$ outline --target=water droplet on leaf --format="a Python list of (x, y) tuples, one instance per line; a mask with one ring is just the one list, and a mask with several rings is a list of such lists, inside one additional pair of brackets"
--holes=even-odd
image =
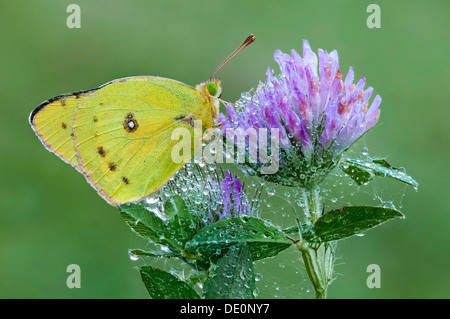
[(367, 156), (369, 153), (369, 151), (367, 147), (364, 147), (362, 150), (362, 155)]
[(139, 256), (135, 254), (131, 251), (128, 252), (128, 253), (130, 260), (135, 261), (139, 260)]

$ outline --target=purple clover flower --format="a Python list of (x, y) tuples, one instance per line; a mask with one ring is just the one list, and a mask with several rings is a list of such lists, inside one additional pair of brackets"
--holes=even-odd
[[(214, 223), (220, 220), (237, 217), (242, 215), (257, 216), (258, 214), (259, 204), (252, 201), (251, 205), (240, 180), (236, 177), (228, 170), (224, 172), (220, 170), (210, 174), (205, 174), (204, 169), (193, 163), (189, 163), (166, 184), (160, 190), (157, 194), (152, 197), (151, 202), (155, 202), (154, 198), (167, 198), (171, 196), (179, 196), (185, 203), (189, 211), (196, 221), (196, 226), (201, 227)], [(163, 204), (160, 200), (156, 200), (159, 204)]]
[(218, 219), (225, 219), (239, 216), (240, 215), (250, 215), (250, 206), (248, 202), (247, 198), (243, 190), (242, 184), (239, 179), (232, 176), (228, 169), (226, 172), (225, 178), (220, 181), (220, 188), (222, 192), (221, 197), (221, 201), (223, 204), (222, 209), (217, 210)]
[(351, 66), (344, 80), (340, 69), (337, 51), (328, 52), (318, 49), (318, 57), (311, 49), (308, 41), (303, 40), (303, 58), (293, 49), (290, 56), (278, 50), (273, 55), (281, 70), (281, 76), (275, 76), (269, 67), (266, 73), (266, 83), (260, 83), (253, 95), (247, 94), (247, 98), (240, 99), (236, 111), (231, 105), (227, 106), (228, 117), (220, 113), (219, 120), (223, 125), (223, 134), (229, 128), (241, 128), (245, 130), (249, 128), (279, 128), (280, 165), (289, 167), (280, 167), (281, 176), (266, 176), (266, 179), (288, 185), (305, 185), (317, 180), (316, 171), (323, 178), (331, 168), (335, 166), (339, 160), (339, 156), (378, 121), (380, 113), (379, 106), (382, 98), (377, 94), (369, 108), (369, 101), (373, 92), (373, 87), (365, 88), (365, 78), (362, 78), (354, 85), (354, 72)]

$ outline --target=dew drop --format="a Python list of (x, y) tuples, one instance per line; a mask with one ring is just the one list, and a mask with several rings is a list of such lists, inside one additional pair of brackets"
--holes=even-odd
[(166, 252), (171, 252), (170, 248), (168, 246), (162, 245), (160, 247), (161, 251)]
[(268, 196), (272, 196), (275, 195), (275, 191), (276, 192), (274, 188), (270, 187), (269, 186), (266, 190), (266, 191), (268, 195)]
[(382, 203), (382, 207), (385, 208), (387, 208), (396, 209), (395, 205), (390, 201), (385, 201)]
[(147, 197), (146, 199), (146, 203), (151, 205), (154, 204), (158, 203), (159, 201), (159, 197), (157, 196), (153, 196), (155, 197)]
[(406, 173), (406, 169), (403, 167), (399, 167), (398, 169), (398, 173), (401, 175), (405, 175)]
[(244, 281), (246, 278), (245, 270), (243, 269), (242, 268), (239, 275), (240, 277), (240, 279)]
[(367, 156), (369, 155), (369, 151), (367, 147), (364, 147), (362, 150), (362, 155)]
[(135, 254), (131, 251), (128, 252), (128, 253), (130, 260), (135, 261), (139, 260), (139, 256)]

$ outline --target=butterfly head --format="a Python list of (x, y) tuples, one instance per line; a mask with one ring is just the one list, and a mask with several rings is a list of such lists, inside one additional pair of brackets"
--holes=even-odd
[(211, 104), (212, 108), (213, 125), (216, 125), (218, 120), (219, 108), (219, 99), (221, 95), (222, 91), (221, 84), (220, 80), (216, 79), (211, 79), (210, 81), (203, 83), (199, 84), (196, 88), (206, 96)]
[(210, 82), (206, 83), (206, 88), (210, 96), (217, 97), (215, 98), (220, 98), (221, 94), (221, 85), (220, 80), (216, 79), (212, 79)]

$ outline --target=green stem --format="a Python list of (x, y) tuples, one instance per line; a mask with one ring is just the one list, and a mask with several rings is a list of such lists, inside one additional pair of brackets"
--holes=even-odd
[[(315, 289), (316, 295), (316, 299), (325, 299), (327, 294), (328, 287), (332, 280), (334, 261), (334, 248), (332, 244), (328, 243), (314, 244), (301, 241), (296, 246), (302, 253), (303, 260), (310, 279)], [(320, 194), (320, 190), (317, 186), (313, 188), (303, 190), (303, 196), (305, 204), (305, 213), (308, 219), (308, 223), (311, 227), (322, 216), (322, 207)]]
[(315, 289), (317, 299), (325, 299), (326, 297), (328, 287), (332, 279), (334, 260), (334, 248), (328, 243), (324, 243), (313, 246), (305, 245), (304, 244), (301, 250), (306, 269), (310, 279)]
[(322, 208), (321, 204), (320, 191), (319, 187), (310, 187), (312, 188), (304, 189), (302, 190), (303, 194), (303, 198), (305, 203), (306, 214), (308, 219), (308, 224), (313, 225), (321, 215), (322, 213)]

